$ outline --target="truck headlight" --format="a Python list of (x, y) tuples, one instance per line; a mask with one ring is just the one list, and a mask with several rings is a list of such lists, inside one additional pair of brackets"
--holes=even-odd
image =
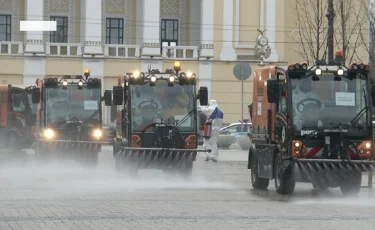
[(45, 130), (44, 130), (43, 134), (45, 138), (49, 139), (53, 138), (55, 134), (53, 130), (51, 129), (47, 129)]
[(95, 131), (94, 129), (93, 135), (94, 137), (99, 138), (102, 136), (102, 130), (98, 129), (96, 129)]

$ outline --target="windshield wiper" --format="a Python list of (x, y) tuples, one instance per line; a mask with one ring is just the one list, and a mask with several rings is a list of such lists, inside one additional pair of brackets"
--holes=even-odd
[(369, 107), (370, 106), (368, 106), (364, 107), (361, 111), (360, 110), (357, 114), (349, 123), (349, 126), (352, 126), (359, 121), (362, 116), (368, 111)]
[(197, 110), (195, 109), (192, 110), (178, 122), (172, 130), (172, 131), (176, 129), (178, 129), (178, 127), (182, 125), (187, 119), (189, 119), (192, 114), (195, 114), (193, 113)]
[(82, 126), (94, 117), (100, 112), (100, 109), (97, 110), (92, 114), (84, 120), (82, 121), (81, 126)]

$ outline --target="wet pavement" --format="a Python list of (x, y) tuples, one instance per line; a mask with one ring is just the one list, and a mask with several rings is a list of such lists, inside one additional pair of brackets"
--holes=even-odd
[[(157, 170), (141, 170), (138, 178), (129, 178), (116, 173), (111, 149), (106, 147), (100, 156), (98, 169), (87, 169), (71, 162), (60, 162), (47, 165), (39, 165), (34, 162), (32, 154), (28, 156), (27, 166), (2, 165), (0, 169), (0, 229), (142, 229), (341, 229), (375, 229), (375, 192), (364, 188), (357, 197), (344, 197), (338, 189), (332, 189), (324, 195), (313, 194), (311, 185), (298, 183), (296, 187), (296, 193), (292, 196), (281, 196), (276, 193), (272, 180), (268, 191), (257, 191), (252, 189), (250, 182), (250, 172), (247, 168), (247, 152), (240, 150), (221, 150), (218, 163), (205, 162), (202, 154), (195, 163), (192, 181), (187, 182), (180, 178), (164, 174)], [(364, 185), (368, 182), (364, 179)]]

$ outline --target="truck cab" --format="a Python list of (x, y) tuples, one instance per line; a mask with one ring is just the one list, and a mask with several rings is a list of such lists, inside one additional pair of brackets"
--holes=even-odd
[(252, 171), (252, 183), (254, 188), (267, 188), (270, 179), (274, 179), (277, 191), (281, 194), (293, 194), (296, 182), (310, 182), (319, 191), (329, 188), (339, 187), (344, 194), (351, 194), (360, 192), (362, 172), (369, 171), (371, 166), (373, 133), (372, 118), (372, 108), (374, 104), (374, 88), (370, 86), (369, 75), (369, 65), (352, 63), (348, 68), (340, 60), (342, 52), (337, 52), (335, 64), (318, 63), (313, 66), (309, 66), (305, 63), (297, 63), (286, 66), (269, 66), (261, 68), (255, 72), (253, 109), (252, 113), (253, 131), (251, 135), (253, 145), (249, 152), (249, 167)]
[(110, 106), (112, 97), (111, 91), (105, 91), (103, 98), (102, 95), (102, 83), (100, 78), (90, 78), (90, 70), (85, 70), (85, 76), (79, 75), (74, 76), (66, 75), (60, 79), (56, 77), (47, 77), (42, 80), (38, 78), (37, 83), (41, 87), (40, 96), (40, 101), (37, 113), (36, 152), (36, 156), (40, 159), (48, 159), (53, 153), (60, 157), (75, 159), (93, 166), (97, 165), (98, 157), (102, 145), (107, 143), (101, 140), (103, 135), (102, 124), (102, 101), (105, 101), (105, 106)]
[(120, 86), (115, 86), (113, 90), (114, 100), (114, 104), (118, 105), (117, 133), (113, 143), (114, 155), (118, 169), (126, 168), (135, 171), (139, 168), (159, 168), (167, 170), (171, 168), (176, 169), (182, 168), (186, 174), (190, 174), (192, 169), (192, 165), (196, 158), (197, 152), (206, 150), (197, 150), (198, 144), (197, 136), (198, 132), (197, 121), (197, 100), (200, 100), (201, 105), (208, 105), (208, 95), (206, 87), (201, 87), (197, 94), (195, 74), (190, 72), (180, 72), (179, 63), (175, 63), (174, 70), (170, 69), (163, 72), (154, 69), (148, 72), (133, 72), (128, 74), (119, 81)]

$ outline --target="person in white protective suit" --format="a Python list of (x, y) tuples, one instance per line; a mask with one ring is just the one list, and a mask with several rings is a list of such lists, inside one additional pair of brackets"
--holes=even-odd
[(207, 161), (212, 160), (213, 162), (217, 162), (218, 158), (218, 151), (217, 142), (220, 129), (221, 125), (222, 125), (224, 116), (223, 111), (219, 108), (217, 103), (216, 100), (211, 100), (207, 109), (207, 110), (203, 112), (212, 112), (208, 115), (207, 120), (212, 120), (212, 129), (211, 136), (208, 140), (204, 140), (204, 146), (202, 146), (206, 149), (211, 149), (211, 153), (207, 153), (206, 160)]
[[(298, 104), (304, 100), (311, 99), (315, 99), (320, 101), (320, 97), (319, 96), (313, 87), (311, 78), (305, 78), (300, 81), (296, 88), (292, 90), (293, 92), (292, 98), (294, 118), (294, 123), (297, 127), (298, 130), (301, 130), (303, 123), (303, 118), (304, 114), (299, 112), (297, 106)], [(303, 104), (305, 105), (300, 105), (300, 110), (306, 110), (308, 106), (309, 107), (314, 106), (315, 110), (313, 112), (317, 114), (318, 107), (319, 107), (317, 103), (311, 100), (312, 101), (307, 101)], [(322, 125), (321, 121), (318, 121), (318, 127)]]

